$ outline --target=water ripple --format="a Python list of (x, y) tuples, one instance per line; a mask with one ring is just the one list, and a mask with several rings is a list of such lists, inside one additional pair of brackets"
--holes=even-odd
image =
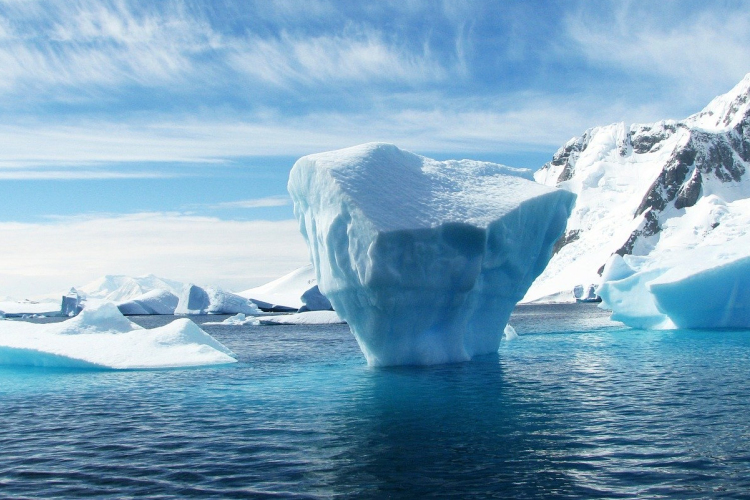
[[(629, 330), (613, 324), (597, 309), (566, 306), (536, 306), (517, 309), (512, 322), (522, 337), (502, 345), (499, 353), (464, 364), (424, 368), (367, 369), (347, 327), (205, 327), (241, 357), (238, 366), (182, 370), (121, 372), (50, 369), (0, 369), (0, 497), (191, 498), (468, 498), (576, 498), (695, 497), (748, 498), (750, 481), (750, 332), (656, 332)], [(166, 318), (141, 318), (151, 327)]]

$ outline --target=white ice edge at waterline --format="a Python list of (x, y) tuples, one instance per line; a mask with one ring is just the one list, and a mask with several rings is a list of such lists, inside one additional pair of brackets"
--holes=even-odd
[(205, 332), (189, 319), (178, 319), (167, 325), (151, 329), (145, 329), (125, 318), (113, 303), (104, 302), (93, 308), (87, 308), (76, 317), (59, 323), (39, 324), (20, 321), (5, 321), (0, 324), (0, 365), (109, 368), (114, 369), (150, 369), (188, 367), (229, 364), (237, 361), (232, 352)]

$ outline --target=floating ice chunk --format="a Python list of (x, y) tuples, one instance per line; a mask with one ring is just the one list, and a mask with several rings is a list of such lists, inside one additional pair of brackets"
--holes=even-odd
[(750, 328), (750, 255), (693, 273), (685, 272), (680, 269), (671, 269), (649, 283), (648, 287), (658, 310), (663, 312), (677, 328)]
[(258, 306), (246, 298), (240, 296), (217, 288), (209, 287), (203, 288), (193, 284), (189, 284), (184, 287), (174, 314), (183, 315), (228, 314), (233, 314), (242, 313), (248, 315), (257, 315), (262, 313)]
[(503, 339), (506, 341), (510, 341), (514, 340), (518, 338), (518, 335), (515, 329), (509, 324), (508, 323), (505, 327), (503, 334)]
[(113, 303), (104, 302), (94, 306), (90, 304), (76, 317), (60, 323), (38, 324), (16, 321), (6, 321), (0, 327), (0, 365), (15, 365), (111, 368), (115, 369), (166, 368), (235, 363), (236, 359), (230, 351), (188, 319), (179, 319), (165, 326), (152, 329), (144, 329), (124, 317)]
[(600, 302), (600, 298), (598, 297), (597, 292), (598, 284), (589, 284), (585, 285), (579, 284), (573, 288), (573, 295), (575, 298), (576, 302)]
[(116, 304), (123, 315), (173, 315), (179, 302), (179, 298), (174, 294), (166, 290), (156, 289), (129, 300)]
[(290, 174), (288, 188), (319, 279), (318, 285), (342, 319), (347, 321), (370, 365), (431, 364), (464, 361), (475, 355), (496, 352), (511, 311), (549, 261), (554, 243), (563, 232), (576, 195), (528, 181), (528, 175), (496, 164), (463, 160), (441, 162), (415, 155), (388, 144), (369, 144), (305, 157), (296, 162)]
[(246, 317), (246, 315), (242, 313), (238, 313), (237, 315), (227, 318), (223, 321), (219, 322), (206, 322), (202, 325), (214, 325), (237, 326), (256, 326), (261, 324), (257, 317)]
[(346, 322), (338, 316), (335, 311), (310, 311), (293, 314), (286, 314), (270, 316), (261, 316), (256, 319), (263, 325), (291, 325), (293, 324), (304, 325), (344, 324)]
[(602, 300), (601, 307), (612, 310), (612, 320), (621, 322), (631, 327), (645, 329), (662, 329), (672, 327), (665, 314), (659, 310), (653, 297), (647, 287), (648, 283), (663, 273), (665, 269), (652, 269), (652, 270), (636, 273), (623, 279), (605, 282), (598, 288), (598, 293)]

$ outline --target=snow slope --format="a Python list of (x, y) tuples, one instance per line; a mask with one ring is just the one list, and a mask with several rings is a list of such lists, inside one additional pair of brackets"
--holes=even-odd
[[(750, 74), (728, 93), (715, 99), (702, 111), (682, 121), (667, 120), (651, 124), (626, 125), (622, 123), (593, 128), (564, 145), (545, 166), (535, 173), (535, 179), (542, 184), (559, 187), (577, 194), (576, 204), (568, 223), (564, 237), (556, 244), (555, 253), (546, 269), (525, 295), (524, 303), (571, 289), (578, 285), (600, 284), (604, 265), (612, 255), (643, 257), (656, 261), (665, 249), (672, 249), (679, 254), (681, 248), (698, 244), (716, 229), (715, 220), (693, 234), (679, 227), (695, 227), (694, 218), (715, 216), (711, 210), (722, 210), (718, 206), (730, 207), (733, 202), (750, 198), (750, 184), (747, 173), (750, 161)], [(702, 209), (693, 209), (707, 196), (716, 200)], [(714, 237), (734, 238), (732, 234), (719, 232)]]
[(237, 362), (231, 352), (188, 319), (180, 319), (160, 328), (144, 329), (126, 319), (112, 303), (104, 302), (97, 306), (85, 309), (76, 317), (60, 323), (36, 324), (19, 321), (5, 321), (0, 324), (0, 365), (14, 365), (127, 369), (166, 368), (224, 364)]
[(317, 286), (317, 280), (314, 267), (309, 264), (264, 285), (239, 292), (238, 295), (250, 299), (265, 310), (284, 311), (296, 311), (302, 308), (306, 310), (326, 310), (331, 308), (331, 304), (320, 292)]
[(303, 157), (292, 168), (288, 185), (302, 234), (307, 241), (319, 281), (318, 285), (341, 318), (347, 321), (370, 365), (432, 364), (469, 360), (473, 355), (496, 352), (511, 310), (546, 264), (554, 243), (562, 233), (575, 196), (563, 190), (555, 190), (529, 180), (529, 172), (495, 164), (465, 160), (440, 162), (403, 151), (392, 145), (373, 143), (351, 148)]

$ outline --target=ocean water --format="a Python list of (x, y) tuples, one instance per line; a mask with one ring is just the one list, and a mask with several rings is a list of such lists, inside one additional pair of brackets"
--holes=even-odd
[[(750, 498), (750, 331), (637, 331), (609, 322), (605, 314), (591, 305), (519, 306), (511, 320), (521, 337), (503, 344), (497, 354), (461, 364), (421, 368), (368, 369), (347, 326), (203, 327), (239, 355), (240, 364), (225, 367), (151, 371), (112, 371), (21, 368), (0, 368), (0, 498), (148, 497), (165, 498), (645, 498)], [(150, 328), (173, 318), (142, 317), (135, 320)]]

